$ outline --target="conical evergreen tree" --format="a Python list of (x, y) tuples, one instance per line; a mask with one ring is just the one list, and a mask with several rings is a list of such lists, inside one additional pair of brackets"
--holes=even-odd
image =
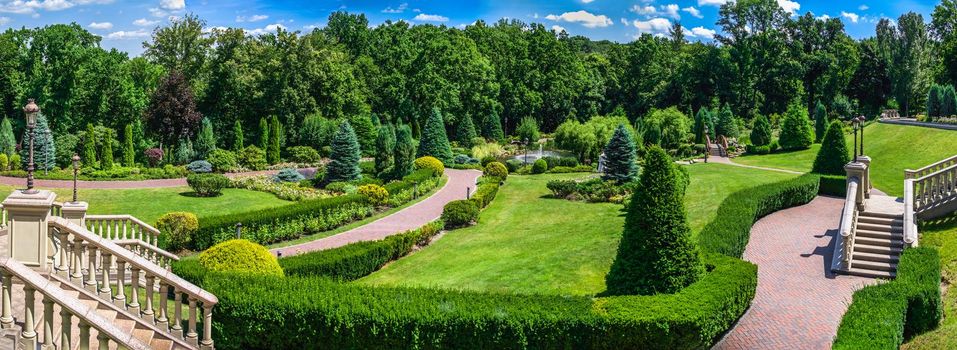
[(394, 161), (392, 177), (394, 179), (400, 179), (411, 172), (415, 154), (415, 147), (413, 143), (411, 128), (407, 125), (401, 124), (396, 130), (396, 143), (394, 149)]
[(505, 138), (504, 132), (503, 132), (500, 118), (497, 113), (493, 110), (491, 113), (487, 114), (483, 122), (483, 135), (486, 139), (497, 142), (504, 142)]
[(630, 131), (625, 126), (620, 124), (615, 131), (608, 143), (604, 149), (606, 160), (604, 164), (604, 173), (601, 177), (606, 180), (613, 180), (619, 183), (629, 182), (634, 180), (638, 170), (636, 159), (636, 148), (634, 139)]
[(259, 124), (259, 129), (260, 133), (259, 136), (259, 147), (263, 150), (267, 150), (269, 145), (269, 126), (268, 122), (266, 118), (261, 118)]
[(16, 138), (13, 131), (11, 122), (8, 118), (4, 118), (0, 126), (0, 152), (7, 155), (9, 157), (13, 155), (16, 151)]
[[(51, 135), (47, 118), (41, 113), (37, 115), (35, 128), (33, 129), (34, 141), (34, 164), (36, 170), (51, 170), (55, 168), (56, 155), (53, 135)], [(21, 152), (21, 163), (23, 169), (26, 169), (29, 162), (29, 147), (26, 131), (22, 139), (24, 143)]]
[(375, 160), (375, 166), (376, 174), (381, 177), (392, 172), (392, 168), (394, 164), (394, 153), (396, 145), (396, 139), (395, 128), (390, 124), (383, 124), (378, 127), (376, 143)]
[(105, 170), (109, 170), (113, 168), (114, 162), (114, 156), (112, 144), (113, 144), (113, 139), (112, 130), (108, 129), (103, 135), (103, 139), (101, 142), (102, 146), (101, 157), (101, 168)]
[(942, 90), (940, 104), (940, 117), (949, 117), (957, 115), (957, 93), (952, 85), (946, 85)]
[(844, 167), (850, 160), (849, 152), (843, 130), (843, 125), (838, 121), (833, 121), (828, 128), (822, 143), (822, 146), (817, 155), (813, 165), (812, 172), (827, 175), (844, 175), (845, 171)]
[(235, 120), (233, 131), (234, 135), (233, 146), (233, 151), (237, 153), (241, 152), (245, 147), (244, 142), (244, 136), (242, 126), (239, 120)]
[(705, 140), (705, 126), (708, 126), (710, 134), (710, 123), (711, 116), (709, 113), (707, 108), (700, 108), (697, 114), (695, 114), (694, 126), (695, 144), (704, 144)]
[(129, 167), (135, 166), (135, 153), (133, 131), (133, 124), (127, 124), (124, 130), (124, 134), (123, 157), (123, 165)]
[(772, 135), (772, 131), (770, 123), (767, 118), (760, 114), (754, 121), (753, 127), (751, 131), (750, 138), (751, 143), (756, 146), (765, 146), (771, 144)]
[(95, 129), (92, 123), (88, 123), (86, 133), (83, 141), (84, 145), (83, 159), (82, 160), (83, 164), (92, 168), (97, 168), (99, 167), (97, 159), (96, 143), (95, 134)]
[(936, 84), (932, 84), (928, 92), (926, 104), (926, 112), (928, 117), (935, 118), (940, 116), (940, 108), (942, 89), (940, 85)]
[(460, 118), (456, 126), (456, 135), (458, 143), (461, 147), (470, 148), (472, 147), (472, 139), (476, 138), (477, 136), (472, 118), (468, 116), (464, 116)]
[(819, 143), (822, 142), (828, 127), (828, 119), (826, 109), (824, 105), (819, 101), (816, 104), (814, 113), (815, 125), (815, 143)]
[(360, 115), (350, 119), (350, 121), (356, 134), (362, 153), (370, 156), (375, 150), (376, 135), (377, 129), (369, 115)]
[(276, 164), (280, 162), (280, 146), (282, 130), (279, 120), (277, 116), (273, 116), (271, 120), (269, 135), (270, 135), (267, 151), (267, 159), (270, 164)]
[(796, 150), (809, 148), (813, 142), (814, 133), (805, 107), (793, 103), (788, 109), (781, 126), (781, 132), (779, 138), (779, 142), (782, 149), (787, 150)]
[(432, 113), (426, 121), (421, 137), (417, 154), (417, 157), (428, 156), (432, 156), (447, 164), (452, 164), (452, 153), (446, 132), (442, 115), (438, 108), (434, 108)]
[(361, 178), (361, 172), (359, 167), (359, 163), (361, 155), (360, 147), (354, 130), (348, 120), (341, 123), (338, 131), (333, 138), (331, 146), (332, 151), (330, 156), (331, 161), (327, 167), (327, 173), (324, 182), (328, 183), (332, 182), (349, 181), (357, 180)]
[(209, 153), (216, 148), (216, 140), (212, 123), (208, 118), (203, 118), (200, 131), (198, 135), (194, 150), (198, 159), (206, 159)]
[(613, 295), (646, 295), (674, 293), (697, 281), (704, 271), (687, 222), (684, 200), (685, 187), (679, 180), (678, 169), (666, 152), (658, 147), (651, 147), (646, 156), (643, 171), (639, 178), (640, 188), (632, 197), (628, 207), (624, 232), (617, 251), (617, 256), (606, 278), (607, 293)]
[(739, 133), (735, 118), (729, 106), (726, 103), (718, 116), (717, 126), (714, 126), (718, 129), (716, 131), (717, 135), (723, 135), (727, 138), (734, 138), (738, 137)]

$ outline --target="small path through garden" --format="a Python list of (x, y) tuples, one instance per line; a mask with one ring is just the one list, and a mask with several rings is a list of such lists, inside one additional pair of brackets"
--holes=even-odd
[(312, 251), (330, 249), (361, 241), (370, 241), (379, 240), (392, 235), (418, 228), (440, 217), (445, 204), (454, 200), (465, 199), (467, 188), (475, 191), (476, 181), (482, 172), (474, 170), (462, 170), (446, 169), (445, 173), (448, 177), (446, 184), (431, 196), (421, 201), (392, 214), (372, 222), (332, 236), (301, 244), (270, 250), (274, 254), (288, 256)]
[(844, 199), (830, 197), (817, 197), (809, 204), (776, 212), (759, 220), (751, 229), (751, 236), (743, 258), (758, 265), (758, 283), (756, 296), (747, 312), (713, 349), (830, 349), (839, 324), (855, 290), (877, 282), (873, 279), (833, 274), (829, 270)]
[[(177, 178), (173, 179), (160, 179), (146, 180), (124, 181), (93, 181), (77, 180), (77, 186), (81, 189), (126, 189), (149, 188), (174, 187), (183, 187), (188, 186), (186, 178)], [(73, 180), (54, 180), (36, 179), (35, 186), (41, 188), (73, 188)], [(26, 178), (0, 176), (0, 184), (12, 186), (25, 186)], [(266, 170), (262, 171), (254, 171), (238, 173), (227, 173), (226, 176), (231, 177), (259, 175), (268, 175), (278, 173), (279, 170)], [(302, 168), (298, 171), (305, 174), (315, 172), (317, 168)]]

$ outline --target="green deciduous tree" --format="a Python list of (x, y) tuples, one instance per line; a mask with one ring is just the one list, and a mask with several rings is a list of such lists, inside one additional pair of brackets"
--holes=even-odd
[(331, 148), (332, 148), (331, 161), (328, 165), (326, 175), (323, 182), (327, 183), (345, 181), (353, 181), (361, 178), (361, 172), (359, 167), (359, 163), (361, 155), (360, 146), (356, 134), (349, 122), (341, 123), (338, 131), (333, 138)]
[(813, 142), (813, 131), (806, 109), (802, 106), (793, 103), (788, 110), (781, 125), (781, 132), (779, 138), (779, 142), (782, 149), (787, 150), (797, 150), (809, 148)]
[(825, 108), (824, 104), (818, 101), (815, 106), (814, 112), (815, 132), (815, 143), (823, 142), (822, 141), (828, 126), (828, 121), (827, 112)]
[(844, 175), (845, 171), (844, 166), (850, 161), (850, 157), (843, 130), (843, 124), (839, 121), (833, 121), (829, 126), (826, 134), (822, 142), (822, 146), (817, 155), (813, 164), (812, 172), (821, 174), (832, 175)]
[(879, 45), (889, 68), (889, 75), (894, 95), (901, 109), (901, 116), (909, 116), (922, 105), (921, 100), (925, 95), (930, 82), (931, 64), (931, 42), (922, 15), (913, 12), (909, 12), (900, 16), (895, 25), (887, 18), (881, 19), (877, 26), (876, 34)]
[(759, 115), (754, 121), (750, 136), (751, 143), (755, 146), (765, 146), (770, 144), (772, 139), (772, 130), (770, 122), (763, 115)]
[(267, 151), (267, 161), (271, 164), (276, 164), (280, 162), (280, 145), (282, 132), (282, 128), (278, 118), (279, 117), (273, 116), (271, 120), (269, 134), (270, 136)]
[(687, 220), (684, 205), (685, 186), (679, 179), (677, 167), (663, 149), (652, 146), (645, 157), (645, 165), (639, 180), (641, 190), (635, 192), (628, 206), (624, 232), (618, 248), (616, 257), (606, 278), (607, 293), (613, 295), (646, 295), (674, 293), (695, 282), (704, 272)]
[(432, 156), (447, 164), (451, 164), (453, 156), (446, 132), (441, 112), (436, 107), (427, 120), (423, 129), (417, 154), (417, 157), (428, 156)]
[(606, 180), (613, 180), (619, 183), (629, 182), (635, 179), (638, 170), (638, 166), (636, 160), (636, 147), (634, 139), (631, 132), (623, 125), (619, 125), (604, 150), (605, 160), (602, 178)]
[(516, 129), (516, 135), (522, 143), (533, 144), (538, 142), (540, 138), (540, 134), (538, 125), (534, 118), (529, 117), (521, 119), (521, 122)]

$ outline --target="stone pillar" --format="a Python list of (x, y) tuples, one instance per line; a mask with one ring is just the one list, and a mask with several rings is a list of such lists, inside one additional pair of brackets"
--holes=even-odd
[(865, 198), (870, 198), (870, 191), (872, 187), (869, 174), (870, 170), (871, 158), (865, 155), (860, 155), (857, 162), (865, 164), (865, 170), (863, 175), (862, 184), (864, 191)]
[(8, 245), (9, 251), (8, 256), (30, 267), (37, 267), (43, 270), (49, 270), (54, 252), (52, 248), (53, 241), (48, 234), (48, 222), (56, 195), (52, 191), (40, 190), (33, 194), (26, 194), (21, 190), (16, 190), (2, 202), (4, 208), (8, 213), (9, 226), (8, 230)]
[(80, 201), (81, 202), (69, 202), (63, 203), (61, 212), (61, 216), (66, 219), (73, 223), (85, 228), (85, 218), (88, 208), (88, 203)]
[(856, 203), (859, 210), (864, 210), (865, 200), (865, 189), (866, 185), (864, 181), (865, 175), (867, 171), (867, 167), (865, 164), (858, 162), (850, 162), (844, 166), (847, 176), (847, 182), (849, 183), (856, 179), (858, 182)]

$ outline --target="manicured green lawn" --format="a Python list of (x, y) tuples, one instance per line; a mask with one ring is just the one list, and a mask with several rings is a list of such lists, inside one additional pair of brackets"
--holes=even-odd
[[(916, 169), (957, 154), (957, 131), (952, 131), (921, 127), (874, 123), (865, 128), (864, 146), (865, 154), (872, 158), (872, 182), (875, 187), (891, 195), (899, 196), (903, 194), (904, 169)], [(810, 172), (819, 144), (808, 150), (759, 156), (746, 156), (737, 158), (733, 161), (742, 164)], [(848, 147), (853, 148), (853, 139), (848, 136)]]
[(938, 247), (942, 262), (942, 278), (948, 284), (943, 296), (944, 310), (944, 318), (939, 328), (935, 330), (916, 337), (901, 347), (906, 350), (925, 349), (957, 349), (957, 286), (952, 285), (957, 279), (957, 215), (920, 229), (920, 245)]
[[(577, 295), (590, 295), (605, 291), (604, 279), (615, 256), (624, 221), (622, 205), (576, 202), (547, 198), (549, 192), (545, 185), (549, 180), (579, 178), (582, 174), (511, 176), (494, 201), (481, 215), (479, 225), (449, 232), (431, 246), (393, 263), (356, 283), (482, 290), (499, 292)], [(714, 217), (716, 209), (728, 194), (743, 188), (790, 178), (796, 175), (717, 164), (689, 165), (692, 180), (687, 198), (690, 225), (695, 233)]]
[[(224, 189), (221, 196), (206, 198), (196, 197), (191, 194), (192, 190), (187, 187), (177, 187), (173, 188), (129, 189), (80, 189), (78, 195), (80, 200), (90, 203), (89, 214), (130, 214), (152, 225), (160, 216), (173, 211), (186, 211), (195, 213), (198, 217), (211, 216), (251, 210), (262, 210), (291, 203), (289, 201), (281, 200), (269, 193), (240, 189)], [(64, 202), (72, 199), (72, 189), (56, 189), (57, 201)], [(9, 186), (0, 186), (0, 193), (9, 194), (14, 188)]]

